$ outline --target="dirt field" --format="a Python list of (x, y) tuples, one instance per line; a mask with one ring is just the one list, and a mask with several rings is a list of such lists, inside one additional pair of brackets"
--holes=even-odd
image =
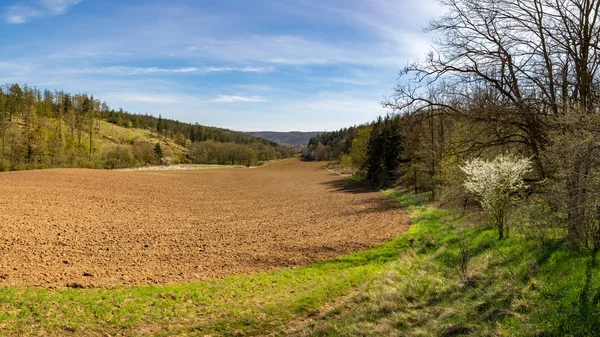
[(125, 284), (168, 283), (194, 281), (303, 265), (315, 260), (333, 257), (379, 244), (400, 234), (408, 227), (408, 217), (395, 202), (379, 193), (366, 190), (322, 169), (323, 163), (303, 163), (296, 160), (286, 160), (255, 169), (233, 169), (189, 171), (123, 172), (77, 169), (64, 169), (0, 173), (0, 285), (35, 285), (49, 287), (107, 286)]

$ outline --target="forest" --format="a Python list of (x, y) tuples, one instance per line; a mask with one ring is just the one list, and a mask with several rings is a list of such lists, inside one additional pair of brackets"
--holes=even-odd
[(307, 144), (312, 137), (316, 136), (321, 132), (303, 132), (297, 131), (283, 132), (263, 131), (258, 132), (246, 132), (253, 136), (264, 138), (275, 142), (279, 144), (284, 144), (301, 147)]
[[(17, 83), (0, 86), (0, 171), (60, 167), (117, 168), (150, 165), (183, 163), (256, 165), (261, 162), (294, 156), (295, 150), (258, 137), (220, 128), (186, 123), (146, 114), (135, 114), (124, 111), (111, 109), (107, 104), (87, 94), (71, 94), (59, 91), (42, 90)], [(103, 126), (106, 122), (122, 128), (149, 131), (149, 136), (125, 139), (117, 139), (105, 133)]]
[(465, 207), (477, 199), (464, 188), (470, 175), (468, 163), (477, 162), (487, 167), (506, 161), (526, 160), (529, 164), (522, 174), (524, 189), (511, 191), (504, 207), (521, 217), (510, 221), (507, 213), (492, 221), (508, 233), (508, 221), (515, 225), (527, 223), (526, 233), (544, 238), (560, 236), (566, 238), (571, 246), (600, 250), (600, 80), (600, 51), (600, 3), (596, 1), (547, 2), (443, 0), (448, 13), (430, 23), (427, 30), (437, 36), (436, 45), (424, 61), (412, 63), (405, 67), (392, 94), (381, 103), (390, 114), (371, 123), (322, 134), (312, 138), (302, 154), (306, 160), (339, 160), (341, 166), (378, 186), (399, 186), (419, 192), (428, 192), (432, 200)]

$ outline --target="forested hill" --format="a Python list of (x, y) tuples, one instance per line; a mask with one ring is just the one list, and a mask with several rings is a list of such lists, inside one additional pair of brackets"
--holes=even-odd
[(274, 142), (280, 144), (285, 144), (298, 146), (307, 144), (311, 138), (317, 136), (320, 132), (303, 132), (297, 131), (285, 132), (263, 131), (257, 132), (247, 132), (247, 134), (254, 136), (263, 138)]
[(144, 114), (137, 114), (110, 108), (108, 104), (86, 94), (73, 94), (57, 91), (42, 90), (25, 85), (8, 84), (0, 87), (0, 170), (12, 170), (53, 167), (72, 167), (111, 168), (176, 163), (197, 163), (254, 165), (263, 161), (293, 156), (295, 152), (292, 148), (279, 145), (271, 141), (243, 133), (220, 128), (187, 123)]

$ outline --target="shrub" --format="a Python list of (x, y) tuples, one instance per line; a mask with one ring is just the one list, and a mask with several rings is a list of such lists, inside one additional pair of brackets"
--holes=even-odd
[(125, 146), (115, 146), (104, 153), (103, 158), (104, 163), (103, 167), (107, 169), (114, 169), (119, 168), (132, 167), (135, 163), (134, 157), (132, 152), (130, 148)]
[(9, 171), (10, 169), (10, 162), (8, 160), (4, 159), (0, 159), (0, 172)]
[(498, 230), (500, 240), (504, 237), (505, 229), (508, 234), (508, 226), (505, 224), (506, 212), (511, 203), (514, 193), (527, 187), (523, 181), (523, 176), (531, 170), (531, 160), (523, 158), (517, 158), (511, 155), (501, 155), (491, 161), (487, 161), (479, 159), (475, 159), (467, 162), (461, 169), (467, 175), (464, 185), (465, 189), (476, 196), (481, 205), (490, 215), (493, 224)]
[(354, 164), (351, 156), (346, 154), (342, 156), (340, 160), (340, 166), (341, 168), (344, 172), (349, 171), (353, 174), (354, 172)]
[(150, 143), (146, 142), (136, 142), (132, 147), (132, 151), (136, 162), (140, 165), (144, 165), (148, 164), (152, 165), (160, 162), (155, 153), (155, 146)]

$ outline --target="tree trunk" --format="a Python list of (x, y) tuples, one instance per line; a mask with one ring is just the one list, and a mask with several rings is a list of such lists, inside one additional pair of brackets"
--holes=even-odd
[(414, 171), (414, 193), (417, 194), (418, 192), (417, 176), (417, 172), (415, 168), (413, 171)]
[(93, 119), (93, 115), (91, 119), (90, 130), (89, 136), (90, 138), (89, 147), (89, 151), (90, 159), (92, 155), (93, 141), (93, 128), (94, 124)]
[(499, 240), (505, 239), (504, 238), (504, 224), (502, 220), (498, 219), (497, 220), (497, 227), (499, 236)]

